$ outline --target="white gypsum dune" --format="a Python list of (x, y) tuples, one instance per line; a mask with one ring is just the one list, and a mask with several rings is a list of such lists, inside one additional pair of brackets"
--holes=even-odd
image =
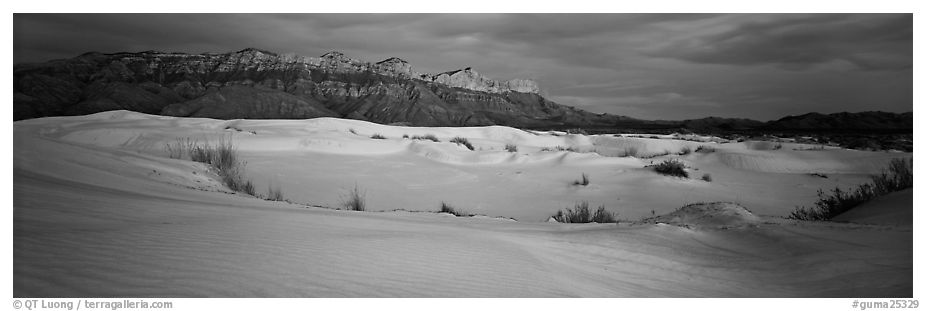
[[(860, 184), (891, 159), (911, 154), (844, 150), (800, 151), (789, 144), (777, 151), (751, 147), (749, 143), (718, 143), (660, 139), (556, 134), (524, 131), (507, 127), (447, 128), (395, 127), (359, 121), (326, 118), (307, 120), (223, 120), (173, 118), (120, 111), (83, 116), (34, 119), (14, 123), (14, 296), (403, 297), (817, 297), (908, 296), (912, 294), (912, 221), (912, 205), (902, 199), (886, 198), (860, 208), (860, 216), (843, 220), (868, 223), (810, 223), (781, 219), (797, 205), (812, 205), (817, 189)], [(243, 172), (263, 195), (271, 184), (293, 203), (267, 201), (230, 191), (205, 164), (167, 157), (166, 145), (183, 138), (214, 142), (230, 136), (247, 164)], [(543, 222), (559, 209), (570, 208), (582, 200), (594, 208), (602, 204), (627, 222), (616, 224), (563, 224)], [(662, 176), (643, 166), (673, 157), (689, 165), (690, 179)], [(354, 185), (366, 192), (367, 213), (307, 206), (337, 207)], [(645, 158), (603, 156), (635, 147), (642, 157), (702, 145), (714, 146), (715, 152)], [(414, 211), (437, 211), (443, 201), (462, 211), (489, 217), (463, 217)], [(735, 201), (703, 208), (677, 210), (690, 202)], [(890, 206), (891, 222), (877, 217), (878, 205)], [(455, 137), (466, 137), (475, 151), (449, 141)], [(637, 222), (654, 214), (670, 216), (664, 221)], [(588, 186), (572, 185), (584, 173), (590, 177)], [(434, 134), (441, 142), (411, 138)], [(517, 145), (518, 152), (505, 151), (505, 144)], [(556, 151), (558, 145), (578, 152)], [(699, 178), (711, 173), (711, 183)]]

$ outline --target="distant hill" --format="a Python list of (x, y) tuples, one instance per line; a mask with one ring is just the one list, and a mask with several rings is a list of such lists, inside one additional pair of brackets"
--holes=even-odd
[(875, 111), (867, 112), (849, 113), (845, 112), (829, 114), (809, 113), (797, 116), (788, 116), (768, 123), (762, 128), (769, 130), (790, 130), (813, 131), (829, 131), (848, 130), (863, 131), (867, 130), (872, 131), (913, 131), (913, 112), (901, 113), (894, 113)]

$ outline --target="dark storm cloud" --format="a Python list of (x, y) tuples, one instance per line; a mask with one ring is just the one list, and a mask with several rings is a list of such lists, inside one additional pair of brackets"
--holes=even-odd
[(315, 56), (337, 49), (354, 58), (373, 62), (395, 56), (407, 60), (420, 72), (440, 72), (470, 67), (493, 79), (531, 78), (539, 81), (545, 95), (560, 103), (600, 112), (615, 113), (650, 119), (677, 119), (716, 116), (768, 119), (811, 111), (828, 112), (872, 110), (912, 111), (912, 14), (447, 14), (14, 14), (14, 62), (33, 62), (72, 57), (88, 51), (112, 52), (154, 50), (196, 53), (236, 51), (250, 46), (281, 53)]
[(770, 64), (792, 69), (804, 69), (810, 66), (839, 60), (846, 61), (866, 70), (885, 70), (904, 69), (912, 67), (912, 14), (888, 15), (872, 15), (824, 14), (820, 15), (795, 15), (767, 21), (748, 22), (723, 32), (678, 40), (652, 54), (667, 57), (672, 57), (699, 63), (745, 65)]

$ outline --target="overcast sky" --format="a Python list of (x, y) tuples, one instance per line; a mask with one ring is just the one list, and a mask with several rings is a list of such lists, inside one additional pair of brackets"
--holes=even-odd
[(469, 67), (493, 79), (530, 78), (539, 82), (545, 96), (554, 101), (588, 110), (648, 119), (689, 119), (709, 116), (742, 117), (764, 120), (816, 111), (825, 113), (878, 110), (897, 112), (912, 111), (913, 14), (725, 14), (717, 15), (673, 14), (501, 14), (306, 14), (284, 15), (255, 14), (14, 14), (14, 63), (34, 62), (73, 57), (88, 51), (110, 52), (155, 50), (192, 53), (236, 51), (250, 46), (275, 52), (314, 56), (336, 49), (353, 58), (373, 62), (394, 56), (407, 60), (419, 72), (440, 72)]

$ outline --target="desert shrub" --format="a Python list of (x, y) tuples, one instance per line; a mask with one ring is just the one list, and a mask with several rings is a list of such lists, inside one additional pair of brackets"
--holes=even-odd
[(689, 177), (688, 173), (685, 171), (685, 167), (683, 163), (677, 159), (669, 159), (655, 165), (654, 168), (655, 171), (664, 175), (668, 175), (673, 176), (687, 178)]
[(450, 140), (450, 142), (455, 143), (458, 145), (462, 145), (472, 151), (474, 149), (473, 145), (469, 142), (467, 138), (461, 137), (455, 137)]
[(573, 182), (573, 185), (576, 185), (587, 186), (590, 182), (587, 175), (588, 174), (582, 173), (581, 179)]
[(417, 140), (430, 140), (434, 142), (440, 142), (440, 141), (435, 135), (431, 134), (427, 134), (423, 136), (416, 135), (411, 137), (412, 139)]
[(592, 218), (592, 222), (599, 223), (618, 223), (617, 219), (614, 217), (615, 215), (605, 209), (603, 205), (598, 207)]
[(573, 151), (572, 147), (568, 148), (561, 146), (556, 146), (554, 147), (544, 147), (539, 150), (542, 151)]
[(905, 159), (892, 159), (887, 168), (877, 175), (872, 176), (872, 184), (875, 191), (882, 194), (905, 189), (913, 186), (913, 167), (912, 158)]
[(350, 190), (346, 197), (342, 201), (342, 206), (349, 210), (358, 211), (365, 211), (366, 207), (366, 203), (365, 199), (366, 193), (360, 189), (356, 183), (354, 188)]
[(272, 201), (284, 201), (284, 198), (283, 193), (280, 187), (276, 187), (271, 183), (268, 187), (268, 194), (266, 198), (266, 199)]
[(818, 199), (815, 203), (815, 207), (811, 208), (807, 208), (803, 206), (797, 207), (788, 217), (792, 219), (809, 220), (828, 220), (874, 198), (874, 195), (869, 184), (863, 184), (853, 191), (844, 191), (838, 187), (831, 190), (829, 194), (820, 189), (817, 191)]
[(506, 144), (505, 146), (505, 150), (509, 152), (515, 153), (518, 152), (518, 148), (516, 145), (512, 144)]
[(829, 220), (838, 215), (880, 196), (912, 187), (912, 159), (893, 159), (881, 173), (872, 176), (872, 182), (862, 184), (853, 190), (844, 191), (837, 186), (828, 193), (821, 189), (817, 191), (818, 198), (813, 207), (800, 206), (795, 208), (788, 217), (792, 219), (807, 220)]
[(410, 138), (408, 134), (403, 134), (402, 138), (404, 139), (408, 139)]
[(462, 217), (469, 217), (474, 215), (470, 214), (469, 214), (461, 210), (457, 210), (452, 206), (444, 202), (441, 202), (441, 207), (440, 212), (442, 213), (446, 213), (451, 214), (455, 216)]
[(671, 153), (667, 150), (662, 151), (664, 152), (659, 153), (655, 153), (644, 155), (639, 156), (640, 158), (649, 159), (657, 157), (665, 156), (670, 154)]
[(696, 148), (695, 152), (698, 153), (712, 153), (716, 151), (714, 147), (700, 145)]
[(712, 182), (712, 176), (710, 174), (706, 173), (702, 175), (701, 179), (704, 181), (708, 182)]
[(176, 159), (182, 159), (199, 143), (189, 138), (176, 138), (175, 143), (168, 143), (165, 147), (166, 151), (168, 154), (169, 158)]
[(775, 150), (780, 150), (782, 148), (782, 144), (781, 143), (777, 143), (772, 147), (774, 151)]
[(685, 146), (679, 151), (678, 155), (687, 155), (691, 153), (691, 149), (689, 146)]
[(387, 139), (386, 137), (382, 135), (377, 133), (377, 134), (372, 135), (371, 138), (374, 139)]
[(603, 205), (598, 207), (594, 214), (589, 211), (588, 202), (583, 200), (581, 203), (577, 203), (573, 209), (560, 210), (552, 217), (557, 221), (563, 223), (588, 223), (592, 222), (603, 223), (615, 223), (617, 222), (613, 214), (605, 209)]
[(249, 181), (244, 179), (242, 175), (246, 162), (239, 160), (237, 150), (230, 137), (226, 137), (219, 140), (216, 145), (212, 145), (207, 142), (202, 144), (197, 143), (191, 146), (189, 150), (190, 157), (192, 161), (204, 163), (208, 164), (216, 170), (223, 183), (232, 190), (238, 192), (243, 192), (253, 196), (255, 193), (253, 184)]
[(351, 129), (350, 127), (349, 132), (355, 135), (359, 135), (352, 127)]

